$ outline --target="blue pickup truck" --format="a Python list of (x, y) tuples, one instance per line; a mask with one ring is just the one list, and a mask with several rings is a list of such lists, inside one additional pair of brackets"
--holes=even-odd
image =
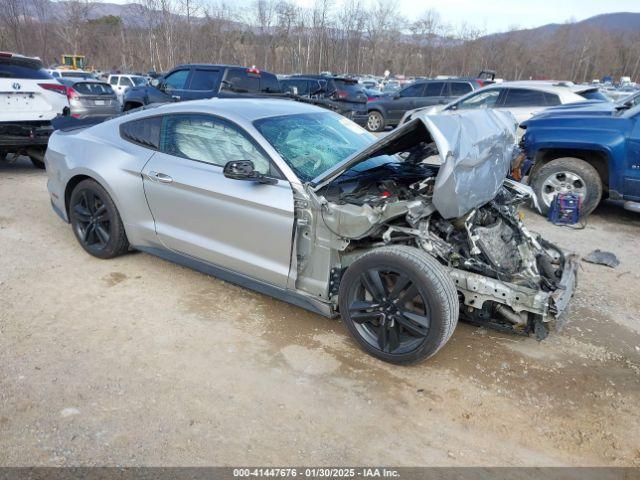
[(522, 142), (527, 160), (521, 164), (519, 174), (526, 177), (538, 198), (542, 213), (547, 213), (554, 197), (559, 193), (574, 193), (581, 197), (582, 203), (581, 215), (589, 215), (604, 198), (623, 201), (626, 209), (640, 212), (640, 105), (633, 102), (601, 104), (587, 103), (569, 108), (550, 109), (527, 120), (520, 126), (526, 130)]

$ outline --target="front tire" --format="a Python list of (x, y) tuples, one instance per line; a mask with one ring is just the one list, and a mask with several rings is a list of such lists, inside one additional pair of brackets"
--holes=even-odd
[(534, 173), (530, 183), (537, 197), (542, 213), (546, 216), (557, 193), (576, 193), (581, 199), (581, 217), (587, 216), (593, 212), (601, 200), (603, 189), (602, 181), (596, 169), (584, 160), (577, 158), (558, 158), (543, 165)]
[(376, 249), (366, 253), (350, 265), (341, 279), (339, 294), (339, 309), (346, 327), (364, 351), (384, 361), (397, 364), (408, 364), (417, 362), (433, 356), (449, 339), (456, 327), (459, 313), (459, 303), (456, 288), (448, 272), (436, 260), (417, 248), (402, 246), (391, 246)]
[(384, 130), (386, 126), (386, 123), (383, 115), (379, 111), (371, 110), (368, 115), (367, 125), (366, 126), (368, 131), (375, 132), (380, 132)]
[(129, 245), (123, 224), (118, 211), (112, 199), (103, 187), (93, 180), (88, 179), (80, 182), (74, 189), (71, 195), (69, 206), (69, 215), (74, 234), (85, 251), (98, 258), (107, 259), (113, 258), (127, 252)]

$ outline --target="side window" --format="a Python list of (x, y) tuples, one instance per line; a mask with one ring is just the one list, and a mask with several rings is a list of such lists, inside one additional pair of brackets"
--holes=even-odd
[(129, 87), (133, 86), (133, 83), (130, 78), (126, 77), (121, 77), (120, 80), (120, 86), (124, 86)]
[(465, 82), (451, 82), (450, 85), (451, 92), (451, 96), (455, 97), (464, 95), (471, 92), (472, 88), (470, 84)]
[(235, 69), (228, 69), (225, 78), (224, 89), (234, 92), (243, 93), (258, 92), (260, 88), (260, 79), (257, 75), (249, 74), (245, 70)]
[(561, 103), (558, 95), (544, 92), (543, 95), (545, 102), (546, 105), (551, 106), (560, 105)]
[(159, 148), (160, 136), (160, 131), (162, 120), (161, 116), (156, 116), (130, 121), (120, 125), (120, 136), (127, 141), (149, 148), (156, 150)]
[(210, 70), (196, 69), (193, 74), (190, 85), (189, 90), (212, 91), (218, 85), (220, 77), (220, 71), (216, 70)]
[(189, 73), (189, 70), (179, 70), (170, 74), (164, 79), (164, 83), (172, 89), (184, 89)]
[(260, 80), (260, 88), (262, 93), (280, 93), (280, 88), (278, 80), (276, 76), (268, 74), (263, 74)]
[(399, 94), (402, 97), (421, 97), (424, 88), (424, 84), (416, 84), (409, 86), (400, 91)]
[(119, 77), (117, 76), (111, 76), (109, 80), (109, 84), (112, 85), (117, 85), (118, 83)]
[(256, 171), (265, 174), (270, 174), (270, 161), (247, 136), (232, 124), (208, 115), (200, 114), (177, 114), (164, 116), (160, 146), (161, 151), (170, 155), (181, 157), (223, 167), (227, 162), (235, 160), (251, 160), (254, 164)]
[(426, 97), (437, 97), (442, 96), (443, 87), (445, 86), (445, 82), (432, 82), (427, 84), (424, 95)]
[(543, 95), (543, 92), (535, 90), (510, 88), (508, 91), (504, 103), (503, 107), (517, 107), (540, 106), (546, 105)]
[(495, 106), (501, 91), (497, 89), (492, 89), (490, 90), (482, 91), (463, 100), (457, 103), (456, 106), (459, 109), (491, 108)]

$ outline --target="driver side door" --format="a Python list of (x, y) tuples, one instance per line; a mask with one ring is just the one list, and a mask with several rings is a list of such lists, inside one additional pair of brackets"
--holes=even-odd
[[(142, 170), (145, 193), (159, 239), (169, 249), (272, 285), (285, 288), (289, 273), (294, 217), (293, 196), (290, 184), (285, 180), (259, 145), (237, 125), (215, 116), (197, 113), (165, 115), (162, 122), (160, 148)], [(252, 160), (257, 171), (278, 179), (273, 185), (244, 180), (234, 180), (223, 176), (223, 166), (231, 160)]]
[(168, 97), (165, 101), (177, 101), (184, 100), (184, 97), (187, 92), (186, 88), (190, 73), (190, 69), (179, 69), (169, 73), (166, 77), (164, 77), (161, 84), (163, 93)]

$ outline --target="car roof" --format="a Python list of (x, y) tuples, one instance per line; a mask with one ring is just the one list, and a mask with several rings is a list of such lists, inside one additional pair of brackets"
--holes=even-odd
[[(193, 112), (214, 114), (230, 119), (243, 120), (249, 123), (262, 118), (286, 115), (313, 113), (330, 113), (329, 110), (293, 100), (285, 99), (251, 98), (213, 98), (211, 99), (197, 100), (163, 104), (155, 108), (145, 110), (147, 116), (168, 113), (182, 113)], [(123, 115), (124, 119), (129, 115)]]
[(539, 90), (559, 94), (570, 92), (578, 93), (599, 88), (591, 85), (577, 85), (572, 82), (563, 81), (521, 80), (519, 81), (508, 81), (497, 84), (492, 84), (487, 87), (494, 88), (525, 88)]

